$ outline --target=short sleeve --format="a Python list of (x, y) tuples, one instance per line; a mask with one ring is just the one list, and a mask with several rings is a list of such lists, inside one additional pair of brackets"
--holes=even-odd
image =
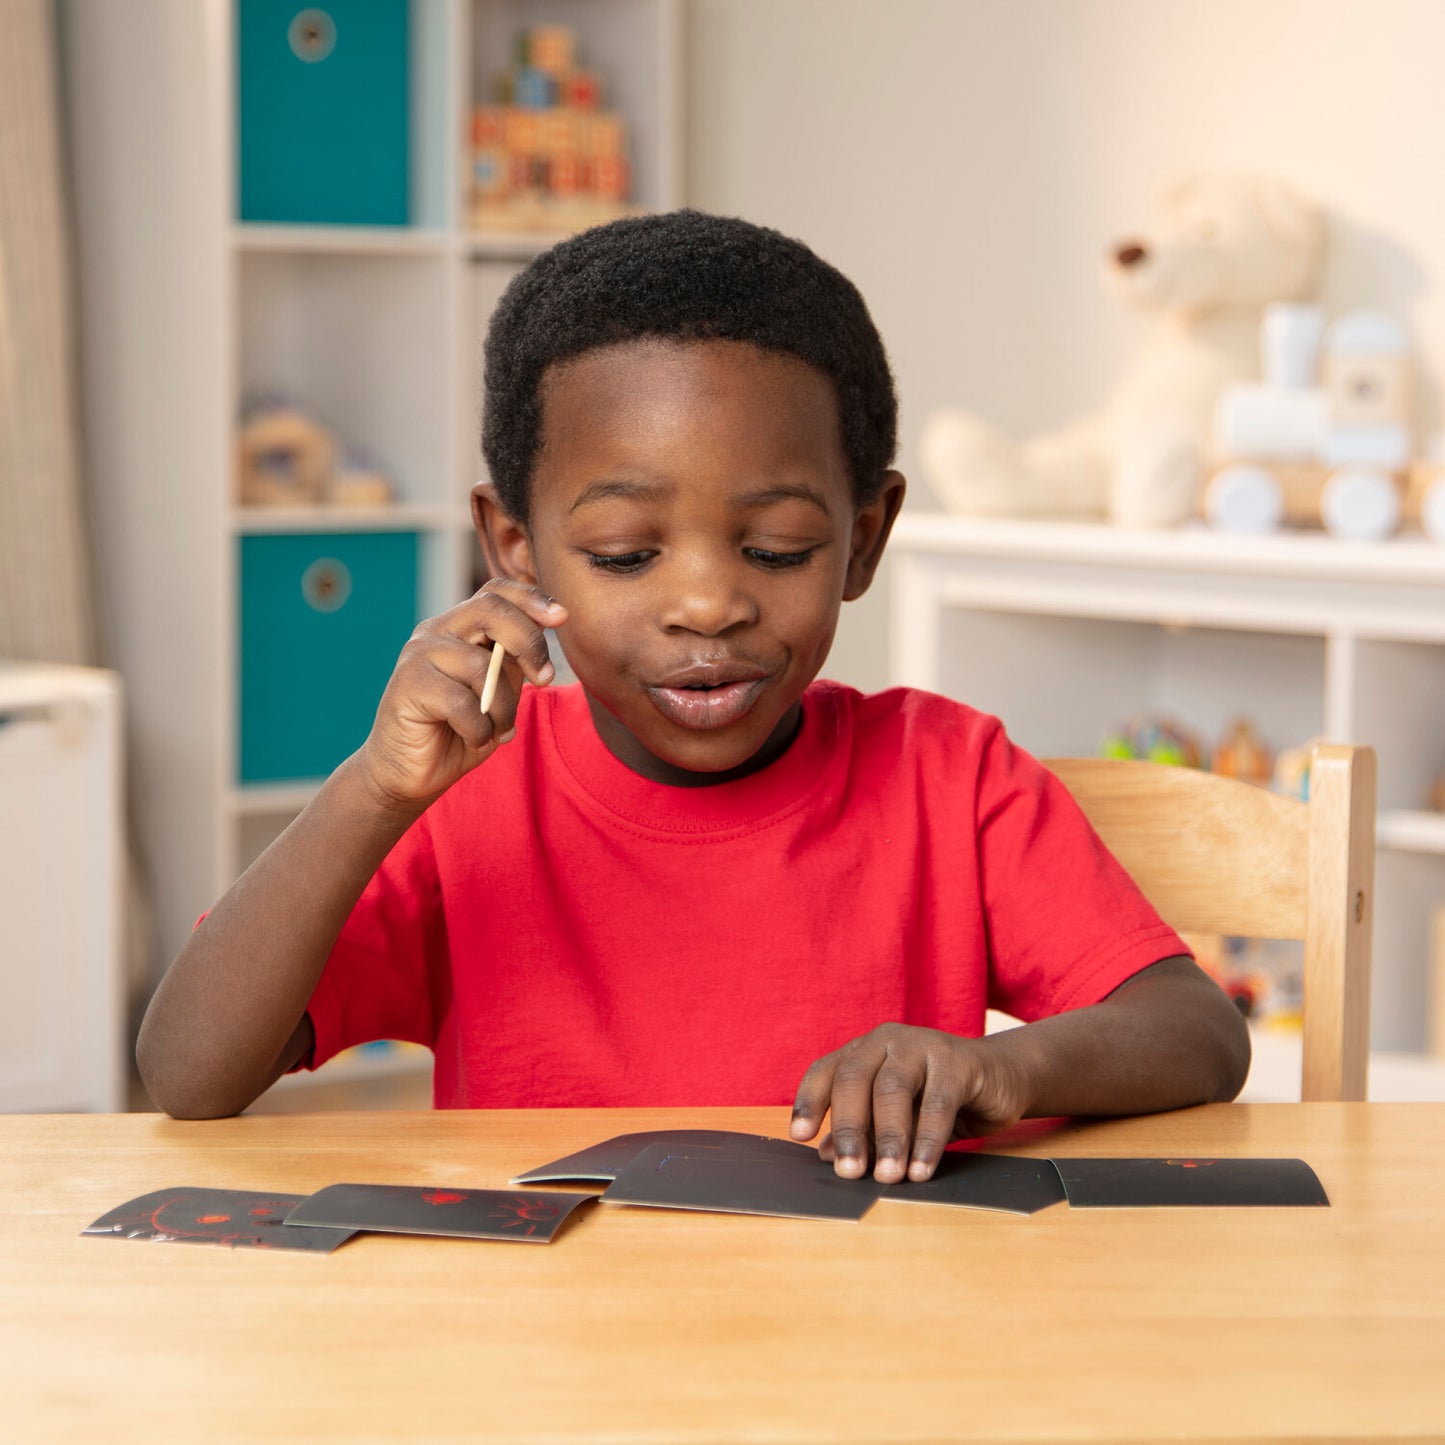
[(308, 1067), (315, 1068), (345, 1048), (381, 1039), (396, 1039), (433, 1047), (438, 1021), (447, 1004), (443, 994), (449, 976), (437, 870), (430, 829), (424, 814), (394, 847), (363, 892), (337, 939), (308, 1007), (317, 1040)]
[(1163, 958), (1190, 952), (1175, 932), (1165, 924), (1099, 838), (1064, 785), (1027, 752), (1013, 744), (999, 726), (983, 749), (977, 791), (978, 858), (990, 957), (989, 1006), (1028, 1021), (1095, 1003), (1142, 969)]

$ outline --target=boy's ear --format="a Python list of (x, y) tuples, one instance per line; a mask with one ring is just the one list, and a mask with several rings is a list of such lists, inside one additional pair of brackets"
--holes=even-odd
[(494, 485), (489, 482), (477, 482), (471, 490), (471, 508), (474, 527), (481, 546), (489, 576), (502, 577), (538, 585), (530, 543), (526, 530), (507, 514), (500, 501)]
[(850, 601), (862, 596), (871, 584), (905, 495), (906, 481), (900, 472), (889, 470), (884, 476), (878, 495), (859, 510), (854, 523), (843, 600)]

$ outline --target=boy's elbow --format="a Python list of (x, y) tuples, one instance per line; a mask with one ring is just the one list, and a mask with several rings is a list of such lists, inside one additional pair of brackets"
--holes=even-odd
[(140, 1080), (148, 1097), (157, 1109), (178, 1120), (199, 1120), (229, 1117), (241, 1112), (247, 1105), (224, 1097), (205, 1082), (191, 1079), (150, 1040), (143, 1027), (136, 1046), (135, 1057)]
[(1213, 1028), (1215, 1076), (1208, 1102), (1231, 1102), (1238, 1096), (1247, 1081), (1252, 1061), (1252, 1046), (1247, 1023), (1237, 1007), (1222, 992), (1213, 1012), (1217, 1018)]

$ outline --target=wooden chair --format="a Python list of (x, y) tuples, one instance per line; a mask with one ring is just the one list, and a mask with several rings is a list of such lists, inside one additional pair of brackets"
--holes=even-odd
[(1308, 804), (1207, 772), (1144, 762), (1080, 758), (1046, 760), (1046, 764), (1067, 786), (1102, 839), (1167, 922), (1178, 931), (1304, 941), (1303, 1100), (1364, 1100), (1366, 1093), (1373, 896), (1376, 759), (1370, 747), (1322, 745), (1314, 750)]

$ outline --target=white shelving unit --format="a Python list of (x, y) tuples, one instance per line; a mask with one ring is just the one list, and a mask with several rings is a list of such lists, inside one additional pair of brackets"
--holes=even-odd
[(1275, 749), (1317, 737), (1372, 744), (1380, 766), (1372, 1047), (1387, 1053), (1420, 1056), (1425, 1052), (1432, 916), (1445, 902), (1445, 817), (1426, 808), (1431, 783), (1445, 768), (1445, 547), (1414, 536), (1377, 544), (1346, 544), (1320, 533), (1235, 538), (1205, 530), (1133, 531), (1100, 525), (987, 521), (914, 513), (901, 518), (891, 542), (893, 681), (954, 695), (1002, 718), (1016, 740), (1038, 755), (1087, 755), (1134, 714), (1173, 715), (1212, 743), (1238, 717), (1247, 717)]
[[(250, 786), (238, 783), (237, 604), (239, 540), (253, 534), (413, 531), (419, 535), (419, 616), (449, 607), (470, 592), (476, 564), (467, 493), (483, 469), (478, 448), (481, 340), (487, 317), (510, 276), (557, 235), (473, 233), (468, 227), (466, 146), (472, 105), (487, 100), (521, 30), (536, 23), (569, 24), (579, 33), (583, 62), (603, 75), (607, 103), (629, 118), (635, 201), (656, 210), (681, 204), (681, 0), (410, 0), (411, 226), (392, 227), (243, 224), (236, 219), (235, 6), (231, 0), (151, 0), (130, 7), (61, 0), (69, 139), (76, 188), (80, 301), (85, 333), (83, 389), (103, 587), (114, 657), (128, 684), (136, 806), (146, 869), (156, 892), (163, 964), (197, 918), (308, 799), (319, 779)], [(346, 443), (374, 454), (394, 479), (397, 505), (382, 509), (246, 510), (234, 502), (234, 430), (244, 397), (277, 389), (292, 394)]]

